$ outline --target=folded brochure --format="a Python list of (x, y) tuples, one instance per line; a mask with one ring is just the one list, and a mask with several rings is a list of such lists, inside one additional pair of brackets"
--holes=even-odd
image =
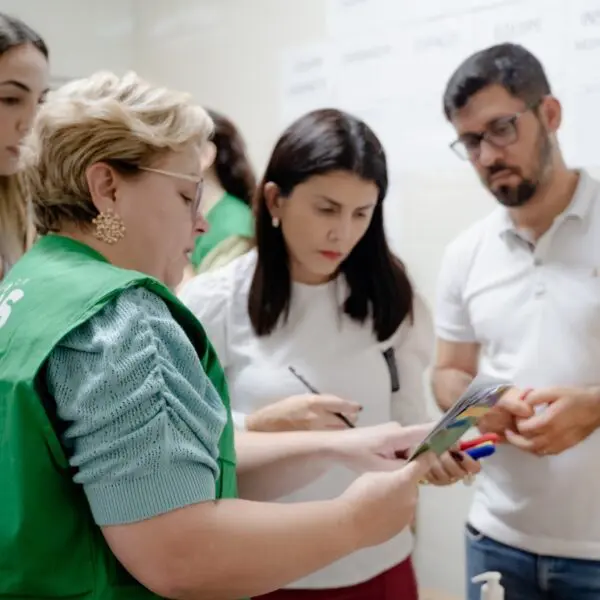
[(480, 384), (471, 384), (467, 390), (442, 418), (422, 442), (418, 445), (409, 458), (411, 460), (428, 451), (432, 451), (438, 456), (452, 448), (470, 428), (476, 425), (478, 419), (493, 407), (504, 392), (511, 387), (506, 384), (481, 387)]

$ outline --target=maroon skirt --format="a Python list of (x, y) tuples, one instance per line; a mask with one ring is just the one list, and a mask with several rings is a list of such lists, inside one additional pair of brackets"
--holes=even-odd
[(377, 576), (372, 579), (353, 586), (329, 589), (284, 589), (256, 597), (255, 600), (395, 600), (418, 600), (418, 587), (411, 559), (409, 558), (400, 564)]

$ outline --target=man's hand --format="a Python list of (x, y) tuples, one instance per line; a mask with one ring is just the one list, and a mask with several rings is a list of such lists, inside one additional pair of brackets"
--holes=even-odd
[(507, 431), (517, 432), (517, 420), (522, 419), (526, 419), (534, 415), (534, 410), (530, 404), (524, 401), (525, 395), (523, 391), (517, 388), (511, 388), (503, 394), (494, 407), (487, 412), (484, 416), (478, 419), (477, 426), (481, 433), (485, 434), (490, 433), (497, 434), (500, 438), (500, 442), (505, 440)]
[(523, 450), (539, 455), (552, 455), (559, 454), (584, 440), (600, 426), (600, 390), (577, 388), (560, 388), (556, 387), (537, 390), (530, 393), (524, 403), (531, 407), (547, 405), (545, 409), (526, 419), (517, 419), (517, 432), (508, 430), (505, 435), (510, 443)]

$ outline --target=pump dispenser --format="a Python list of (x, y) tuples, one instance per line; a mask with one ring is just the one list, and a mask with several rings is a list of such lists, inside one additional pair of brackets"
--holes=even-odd
[(481, 590), (481, 600), (504, 600), (505, 595), (504, 593), (504, 589), (500, 582), (501, 580), (501, 574), (498, 572), (487, 572), (471, 578), (473, 583), (483, 583)]

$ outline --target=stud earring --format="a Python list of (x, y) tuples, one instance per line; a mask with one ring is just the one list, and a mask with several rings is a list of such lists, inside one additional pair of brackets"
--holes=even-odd
[(94, 235), (97, 239), (110, 245), (112, 245), (118, 242), (125, 236), (126, 228), (122, 218), (111, 209), (100, 213), (91, 221), (95, 226)]
[(278, 228), (280, 223), (280, 222), (279, 218), (275, 217), (273, 217), (272, 220), (272, 225), (274, 228)]

